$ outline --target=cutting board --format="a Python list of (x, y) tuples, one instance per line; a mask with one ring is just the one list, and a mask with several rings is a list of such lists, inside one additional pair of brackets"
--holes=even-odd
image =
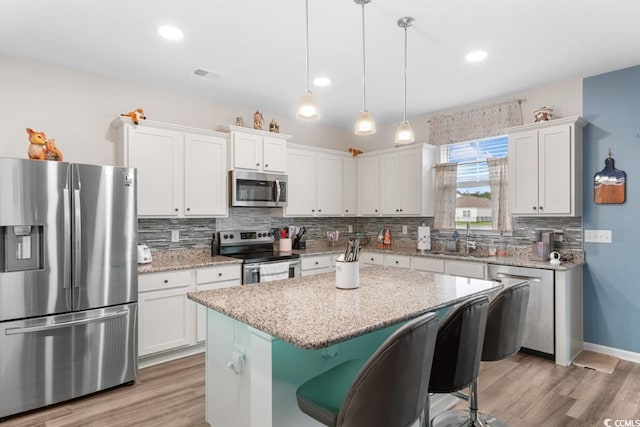
[(614, 159), (609, 156), (605, 161), (605, 168), (594, 175), (594, 202), (597, 204), (621, 204), (625, 202), (626, 190), (626, 172), (614, 168)]

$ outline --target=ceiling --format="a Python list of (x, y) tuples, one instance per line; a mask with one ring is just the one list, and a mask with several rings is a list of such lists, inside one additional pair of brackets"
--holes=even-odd
[[(88, 1), (84, 0), (2, 0), (0, 19), (0, 53), (17, 56), (203, 97), (218, 102), (253, 108), (285, 116), (294, 116), (295, 103), (305, 90), (305, 0), (135, 0)], [(402, 16), (413, 16), (417, 20), (408, 32), (408, 118), (565, 80), (579, 78), (640, 64), (640, 0), (548, 0), (526, 1), (502, 0), (443, 0), (438, 2), (419, 0), (374, 0), (365, 7), (367, 58), (367, 107), (380, 125), (402, 120), (403, 45), (405, 35), (395, 22)], [(309, 0), (310, 76), (327, 75), (333, 83), (325, 88), (312, 88), (321, 109), (320, 124), (350, 129), (362, 104), (361, 7), (350, 0)], [(186, 36), (180, 42), (170, 42), (157, 37), (157, 26), (165, 24), (179, 26)], [(463, 59), (467, 52), (477, 49), (488, 50), (489, 56), (483, 63), (469, 64)], [(223, 74), (218, 80), (197, 77), (192, 73), (198, 68)]]

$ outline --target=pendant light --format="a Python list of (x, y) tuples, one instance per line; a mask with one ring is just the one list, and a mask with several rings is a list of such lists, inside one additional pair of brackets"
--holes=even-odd
[(305, 0), (306, 31), (306, 91), (299, 101), (296, 108), (296, 118), (301, 119), (310, 120), (319, 118), (319, 111), (315, 97), (310, 90), (309, 81), (310, 81), (309, 72), (309, 23), (308, 0)]
[(403, 120), (397, 128), (395, 136), (395, 145), (402, 145), (409, 144), (415, 141), (415, 134), (410, 124), (406, 118), (407, 83), (407, 28), (411, 26), (416, 20), (412, 17), (403, 17), (398, 20), (397, 24), (399, 27), (404, 29), (404, 97), (403, 116)]
[(355, 124), (355, 135), (370, 135), (376, 133), (376, 126), (374, 118), (366, 109), (366, 72), (365, 49), (365, 24), (364, 11), (365, 5), (371, 2), (373, 0), (354, 0), (355, 3), (362, 6), (362, 29), (363, 51), (363, 106), (362, 110), (358, 115)]

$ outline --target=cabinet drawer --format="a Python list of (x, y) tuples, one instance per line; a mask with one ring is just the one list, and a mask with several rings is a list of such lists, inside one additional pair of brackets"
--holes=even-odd
[(381, 266), (384, 265), (384, 254), (378, 253), (367, 252), (363, 252), (362, 254), (361, 252), (360, 260), (362, 264), (379, 265)]
[(317, 269), (332, 268), (332, 255), (324, 255), (322, 256), (315, 256), (305, 257), (301, 258), (301, 271)]
[(396, 267), (408, 269), (411, 267), (411, 257), (407, 256), (393, 255), (388, 254), (384, 256), (384, 266), (389, 267)]
[(141, 292), (181, 287), (188, 287), (195, 284), (195, 277), (194, 270), (183, 270), (181, 271), (173, 271), (157, 273), (145, 274), (139, 275), (138, 280), (138, 291)]
[(420, 257), (413, 257), (412, 262), (412, 267), (414, 270), (431, 272), (438, 273), (444, 273), (445, 269), (445, 263), (443, 259), (430, 258)]
[(486, 276), (486, 264), (482, 263), (469, 262), (459, 261), (447, 261), (445, 264), (445, 274), (459, 276), (481, 279), (484, 279)]
[(208, 268), (203, 268), (196, 270), (196, 284), (200, 285), (200, 284), (234, 280), (241, 280), (241, 267), (238, 263), (234, 265), (227, 265)]

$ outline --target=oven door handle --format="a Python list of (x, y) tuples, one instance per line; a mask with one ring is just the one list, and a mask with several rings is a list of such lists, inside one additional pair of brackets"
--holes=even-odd
[(280, 200), (281, 194), (281, 188), (279, 179), (275, 178), (276, 193), (275, 202), (275, 203), (277, 207)]

